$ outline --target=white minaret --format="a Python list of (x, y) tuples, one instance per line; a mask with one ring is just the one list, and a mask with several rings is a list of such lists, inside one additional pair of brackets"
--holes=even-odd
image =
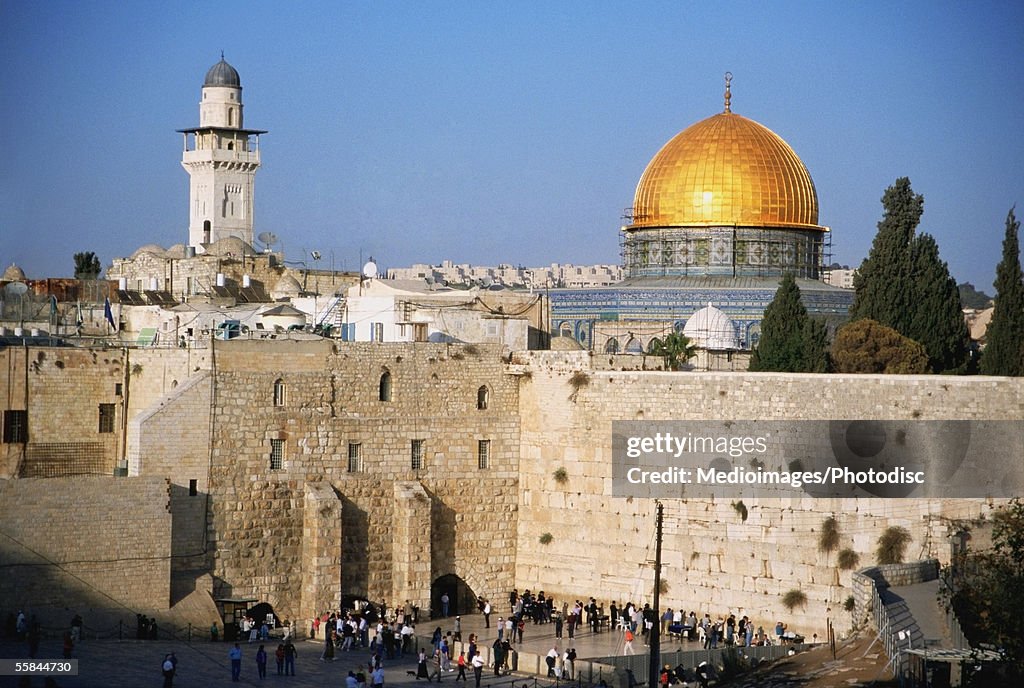
[(189, 245), (202, 252), (205, 245), (230, 236), (239, 238), (251, 245), (253, 241), (254, 176), (260, 165), (259, 136), (266, 131), (243, 129), (242, 89), (237, 71), (223, 59), (223, 53), (220, 61), (209, 69), (205, 77), (200, 105), (200, 125), (195, 128), (178, 130), (185, 137), (182, 164), (190, 177), (189, 220)]

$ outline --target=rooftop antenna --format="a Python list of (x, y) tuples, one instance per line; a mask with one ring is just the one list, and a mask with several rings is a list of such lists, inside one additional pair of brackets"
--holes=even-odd
[(263, 253), (272, 253), (272, 245), (278, 242), (278, 238), (273, 232), (261, 232), (256, 239), (264, 244)]

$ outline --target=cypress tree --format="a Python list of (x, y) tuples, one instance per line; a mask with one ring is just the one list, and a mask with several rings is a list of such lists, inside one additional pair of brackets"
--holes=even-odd
[(923, 211), (923, 196), (914, 193), (908, 178), (902, 177), (887, 189), (882, 198), (884, 212), (867, 258), (863, 261), (854, 278), (855, 297), (851, 312), (851, 319), (871, 318), (902, 333), (906, 332), (910, 323), (910, 314), (913, 310), (913, 287), (911, 245)]
[(1024, 275), (1021, 268), (1019, 242), (1020, 223), (1015, 218), (1015, 213), (1012, 207), (1007, 216), (1001, 261), (997, 267), (994, 285), (996, 292), (994, 310), (987, 331), (987, 341), (981, 360), (981, 371), (988, 375), (1024, 376)]
[(929, 357), (929, 368), (934, 372), (965, 372), (968, 355), (969, 332), (963, 314), (956, 282), (950, 275), (947, 264), (941, 260), (937, 243), (931, 235), (924, 232), (915, 238), (912, 246), (914, 303), (908, 328), (899, 332), (923, 345)]
[(803, 372), (822, 373), (828, 372), (830, 367), (830, 350), (826, 325), (823, 320), (812, 317), (808, 317), (804, 325), (803, 340), (804, 357)]
[(964, 372), (967, 363), (969, 335), (959, 302), (959, 293), (946, 265), (941, 259), (935, 239), (927, 234), (915, 235), (923, 210), (923, 196), (913, 192), (908, 178), (902, 177), (886, 190), (882, 199), (884, 212), (871, 248), (854, 279), (855, 296), (851, 312), (851, 319), (870, 318), (923, 345), (927, 352), (932, 372)]
[(800, 299), (800, 292), (792, 273), (786, 273), (772, 301), (766, 309), (761, 324), (761, 335), (758, 346), (754, 349), (749, 367), (750, 371), (802, 372), (806, 371), (805, 358), (805, 330), (808, 319), (807, 311)]

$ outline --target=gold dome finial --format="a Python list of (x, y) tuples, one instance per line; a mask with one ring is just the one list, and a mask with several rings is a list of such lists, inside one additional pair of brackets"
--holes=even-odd
[(727, 113), (731, 113), (731, 81), (733, 77), (732, 72), (725, 72), (724, 112)]

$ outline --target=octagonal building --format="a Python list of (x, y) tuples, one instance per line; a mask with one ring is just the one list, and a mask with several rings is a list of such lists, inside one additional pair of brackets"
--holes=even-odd
[(621, 234), (625, 280), (609, 288), (552, 291), (552, 335), (574, 338), (582, 347), (607, 353), (647, 351), (655, 339), (684, 329), (694, 314), (710, 305), (722, 313), (735, 331), (736, 350), (748, 350), (758, 342), (761, 319), (784, 273), (793, 272), (809, 313), (825, 319), (833, 327), (846, 318), (853, 292), (823, 283), (822, 278), (829, 245), (829, 228), (819, 225), (818, 197), (810, 174), (794, 150), (777, 134), (757, 122), (732, 112), (730, 78), (727, 74), (724, 111), (696, 123), (677, 134), (656, 153), (641, 176)]

